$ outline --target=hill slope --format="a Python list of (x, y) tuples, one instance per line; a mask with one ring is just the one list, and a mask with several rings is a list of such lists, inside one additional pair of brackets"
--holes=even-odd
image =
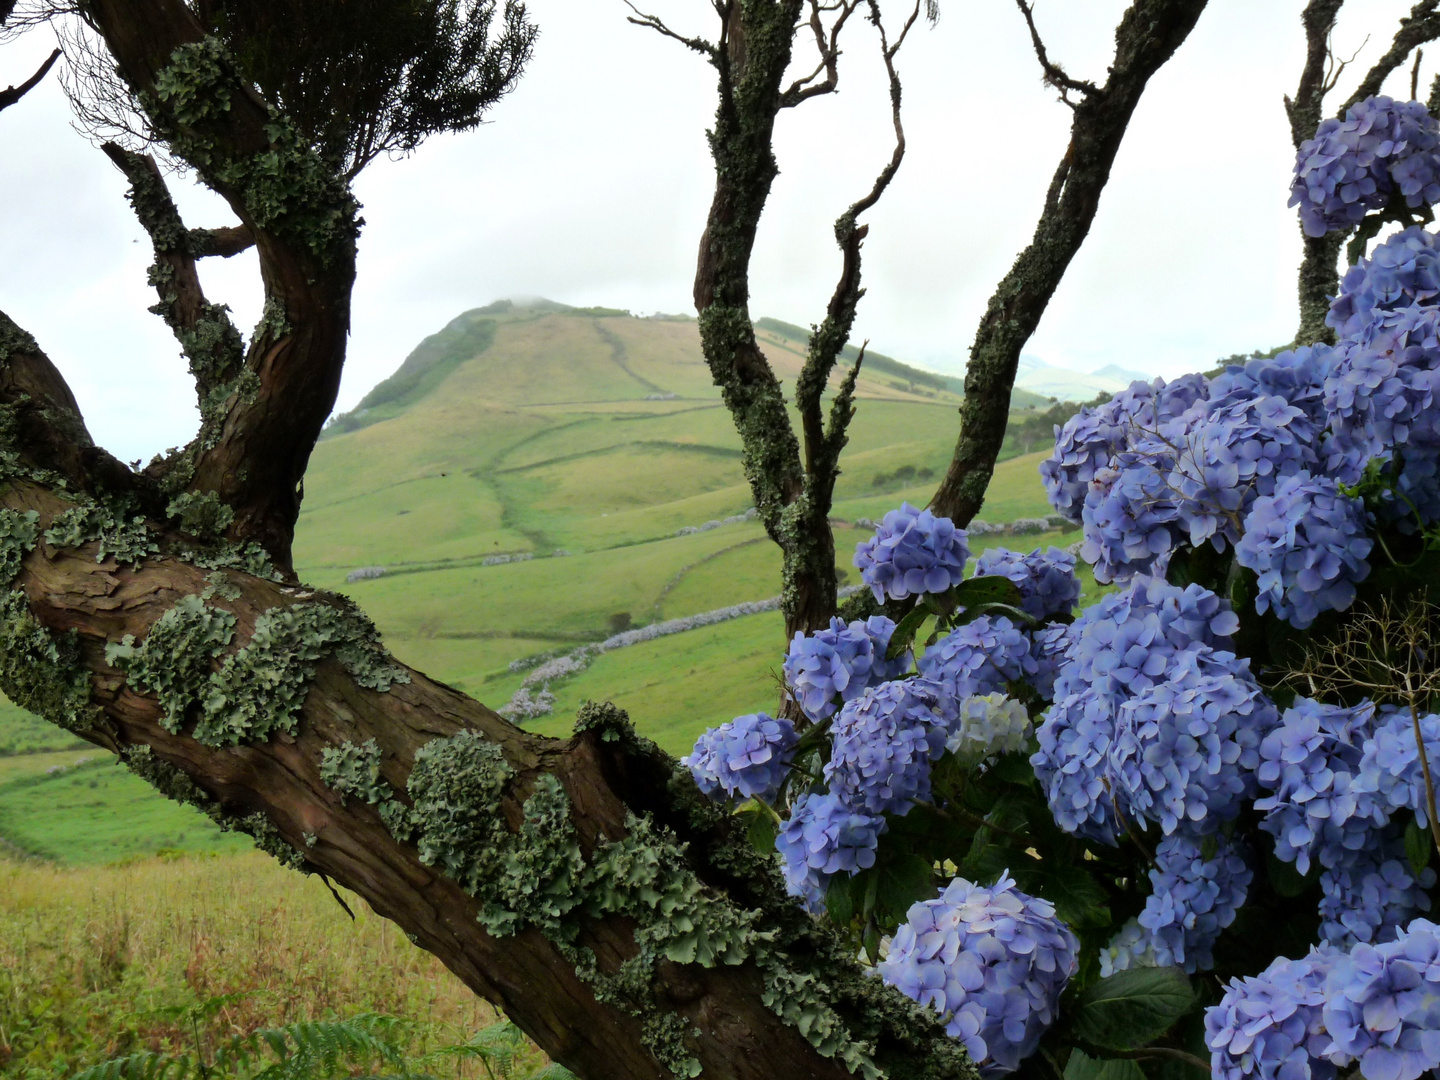
[[(756, 521), (743, 519), (751, 503), (737, 436), (701, 356), (695, 322), (679, 318), (638, 319), (622, 312), (503, 302), (463, 314), (425, 341), (350, 414), (336, 418), (313, 453), (295, 545), (296, 563), (304, 580), (354, 596), (376, 622), (396, 656), (498, 707), (508, 702), (527, 674), (526, 658), (565, 652), (625, 629), (773, 597), (779, 591), (780, 555)], [(161, 847), (225, 850), (240, 842), (187, 808), (167, 804), (124, 771), (76, 762), (96, 756), (57, 731), (0, 708), (0, 836), (44, 857), (103, 862)], [(557, 699), (553, 713), (530, 722), (537, 730), (565, 735), (583, 698), (610, 698), (629, 710), (640, 728), (675, 754), (686, 751), (699, 731), (743, 712), (774, 708), (783, 643), (783, 620), (773, 609), (603, 653), (582, 671), (549, 684)], [(852, 522), (877, 517), (903, 500), (926, 502), (954, 448), (958, 383), (872, 355), (858, 382), (859, 405), (837, 490), (835, 535), (841, 568), (848, 568), (855, 544), (870, 533)], [(1000, 464), (984, 516), (995, 522), (1045, 514), (1035, 454)], [(803, 331), (766, 320), (760, 327), (763, 348), (790, 389), (805, 357)], [(351, 572), (380, 566), (384, 575), (348, 582)], [(53, 751), (6, 758), (6, 750)]]

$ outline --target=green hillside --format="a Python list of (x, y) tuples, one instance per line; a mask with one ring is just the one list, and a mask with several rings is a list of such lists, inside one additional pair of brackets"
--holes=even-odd
[[(639, 318), (617, 311), (502, 302), (465, 313), (425, 341), (351, 412), (333, 420), (312, 456), (295, 544), (296, 565), (307, 582), (352, 595), (375, 620), (396, 656), (498, 708), (508, 703), (530, 669), (511, 670), (512, 662), (573, 649), (625, 629), (773, 597), (779, 592), (780, 553), (753, 519), (700, 527), (743, 516), (752, 503), (742, 472), (740, 444), (703, 360), (693, 319)], [(0, 837), (45, 858), (100, 863), (159, 848), (222, 850), (239, 843), (188, 809), (166, 803), (125, 772), (93, 762), (71, 772), (79, 758), (100, 756), (12, 709), (0, 712), (0, 754), (43, 749), (60, 754), (0, 759)], [(526, 725), (546, 733), (567, 734), (575, 710), (584, 698), (609, 698), (630, 711), (638, 726), (675, 754), (686, 751), (699, 731), (746, 711), (773, 708), (784, 641), (781, 616), (771, 610), (606, 652), (577, 674), (551, 684), (556, 709)], [(852, 524), (908, 501), (927, 502), (954, 449), (958, 382), (870, 354), (858, 382), (859, 403), (835, 496), (835, 537), (842, 569), (868, 530)], [(1034, 453), (999, 465), (984, 516), (993, 522), (1046, 514)], [(789, 390), (805, 357), (803, 331), (762, 319), (761, 344)], [(352, 571), (382, 567), (384, 576), (347, 582)], [(1053, 533), (1011, 543), (1058, 542)]]

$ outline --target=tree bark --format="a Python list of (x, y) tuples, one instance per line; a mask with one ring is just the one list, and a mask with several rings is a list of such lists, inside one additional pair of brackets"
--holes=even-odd
[(1171, 57), (1196, 24), (1207, 0), (1134, 0), (1116, 30), (1116, 54), (1105, 85), (1086, 92), (1074, 106), (1071, 140), (1053, 179), (1032, 240), (992, 295), (971, 348), (960, 415), (961, 431), (950, 467), (930, 504), (935, 514), (950, 517), (960, 526), (967, 525), (980, 509), (1004, 439), (1019, 357), (1089, 231), (1127, 127), (1151, 76)]
[[(609, 706), (589, 709), (573, 738), (558, 741), (520, 731), (465, 695), (391, 661), (387, 690), (353, 672), (342, 644), (315, 659), (291, 726), (262, 739), (203, 738), (194, 699), (178, 725), (167, 720), (164, 695), (135, 687), (135, 675), (106, 652), (122, 642), (143, 643), (161, 621), (188, 602), (233, 616), (233, 642), (217, 648), (190, 677), (206, 680), (256, 641), (259, 623), (318, 605), (344, 616), (348, 601), (230, 566), (216, 574), (232, 544), (196, 551), (193, 538), (158, 518), (142, 525), (155, 550), (132, 561), (106, 552), (107, 535), (69, 545), (44, 533), (74, 507), (125, 493), (134, 507), (164, 503), (154, 483), (91, 445), (64, 380), (28, 337), (0, 315), (0, 411), (7, 443), (0, 450), (6, 482), (0, 504), (7, 528), (35, 513), (29, 539), (0, 544), (0, 559), (14, 572), (0, 622), (0, 687), (12, 699), (117, 754), (167, 795), (192, 803), (298, 868), (327, 875), (358, 894), (510, 1017), (550, 1055), (584, 1078), (704, 1076), (752, 1080), (781, 1074), (832, 1079), (881, 1068), (893, 1076), (974, 1077), (937, 1020), (863, 972), (834, 939), (786, 897), (772, 859), (752, 851), (734, 818), (704, 801), (685, 770), (631, 730), (623, 714)], [(462, 804), (480, 815), (462, 830), (480, 878), (495, 877), (504, 861), (524, 867), (521, 895), (463, 885), (440, 857), (412, 781), (418, 757), (470, 732), (502, 759), (506, 782), (493, 807)], [(325, 773), (327, 753), (373, 745), (383, 799), (366, 799)], [(227, 715), (265, 712), (267, 691), (262, 678), (241, 683)], [(548, 777), (557, 781), (562, 817), (538, 830), (534, 797)], [(624, 873), (601, 889), (578, 880), (579, 868), (601, 864), (623, 848)], [(565, 919), (548, 922), (524, 903), (526, 888), (544, 891), (552, 905), (575, 904)], [(385, 816), (385, 804), (414, 818), (412, 838)], [(167, 678), (184, 678), (183, 655), (176, 651)], [(555, 847), (556, 836), (573, 832), (573, 850)], [(508, 934), (493, 930), (497, 913), (511, 921)], [(647, 909), (651, 893), (670, 901)]]

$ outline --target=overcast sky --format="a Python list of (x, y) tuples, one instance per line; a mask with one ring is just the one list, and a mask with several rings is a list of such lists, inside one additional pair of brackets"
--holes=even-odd
[[(528, 0), (542, 32), (527, 77), (479, 131), (434, 139), (408, 160), (377, 162), (356, 183), (365, 210), (349, 359), (338, 408), (349, 408), (420, 341), (462, 311), (504, 296), (537, 295), (572, 304), (691, 313), (691, 274), (713, 180), (703, 133), (714, 111), (714, 77), (698, 55), (626, 22), (622, 0)], [(1294, 280), (1300, 245), (1293, 211), (1285, 207), (1292, 157), (1281, 97), (1296, 84), (1303, 54), (1299, 0), (1211, 0), (1193, 35), (1152, 82), (1127, 135), (1092, 232), (1026, 351), (1053, 364), (1087, 370), (1109, 363), (1168, 376), (1208, 366), (1218, 357), (1288, 341), (1296, 322)], [(1046, 187), (1067, 140), (1069, 113), (1040, 82), (1027, 34), (1012, 0), (944, 0), (937, 28), (918, 27), (900, 55), (909, 152), (894, 186), (871, 215), (857, 334), (888, 354), (938, 370), (960, 372), (986, 298), (1030, 236)], [(96, 439), (124, 458), (147, 457), (194, 434), (193, 391), (172, 337), (148, 307), (149, 244), (124, 203), (124, 181), (100, 151), (75, 132), (55, 78), (0, 116), (0, 308), (35, 335), (71, 381)], [(840, 265), (830, 225), (867, 186), (891, 150), (882, 74), (868, 26), (854, 25), (837, 94), (783, 114), (776, 133), (780, 169), (754, 254), (752, 312), (806, 324), (819, 320)], [(1037, 17), (1051, 52), (1075, 76), (1102, 82), (1123, 0), (1038, 0)], [(1335, 40), (1340, 54), (1362, 50), (1342, 93), (1383, 50), (1411, 0), (1348, 0)], [(261, 301), (253, 255), (203, 265), (210, 298), (231, 303), (242, 328), (254, 325)], [(0, 86), (21, 81), (54, 44), (43, 30), (0, 50)], [(706, 0), (650, 0), (649, 7), (684, 33), (712, 33)], [(221, 203), (183, 184), (176, 194), (191, 226), (229, 223)], [(1408, 97), (1408, 72), (1386, 88)]]

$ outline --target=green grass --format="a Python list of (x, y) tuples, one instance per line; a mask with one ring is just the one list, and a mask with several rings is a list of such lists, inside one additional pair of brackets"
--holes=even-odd
[(10, 767), (0, 773), (0, 837), (23, 851), (46, 860), (71, 865), (102, 865), (168, 850), (195, 852), (235, 852), (254, 848), (248, 837), (224, 833), (195, 809), (170, 802), (124, 768), (108, 752), (93, 750), (87, 752), (2, 759)]
[(0, 759), (13, 755), (25, 755), (85, 746), (82, 741), (65, 731), (19, 708), (0, 695)]

